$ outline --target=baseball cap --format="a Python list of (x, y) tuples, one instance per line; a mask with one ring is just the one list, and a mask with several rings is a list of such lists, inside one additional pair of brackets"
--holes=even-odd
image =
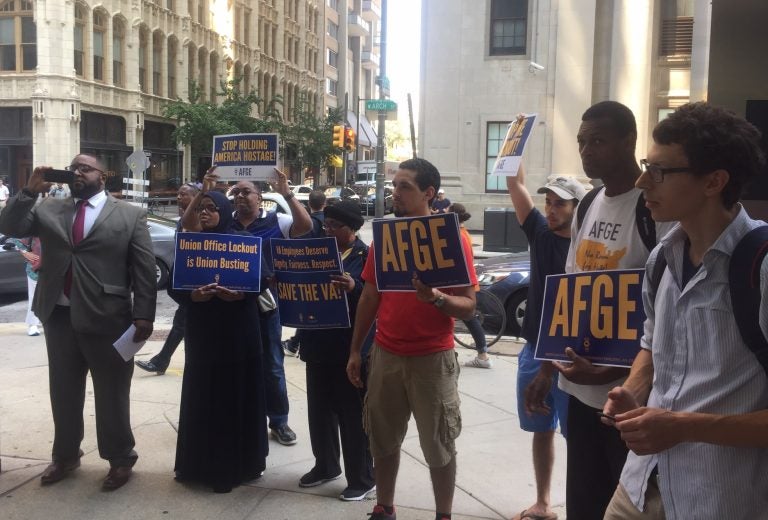
[(542, 194), (550, 191), (563, 199), (570, 200), (575, 199), (580, 200), (586, 195), (587, 191), (583, 185), (573, 177), (559, 176), (549, 177), (547, 184), (537, 190), (537, 193)]
[(445, 192), (445, 190), (441, 188), (442, 189), (439, 189), (437, 193), (440, 194), (444, 194)]

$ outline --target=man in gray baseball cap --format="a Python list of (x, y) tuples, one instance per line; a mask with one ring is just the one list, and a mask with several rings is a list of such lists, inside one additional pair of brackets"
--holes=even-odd
[(563, 176), (549, 177), (547, 184), (537, 190), (537, 194), (544, 194), (549, 191), (561, 198), (567, 200), (573, 200), (580, 201), (587, 192), (583, 184), (572, 177)]

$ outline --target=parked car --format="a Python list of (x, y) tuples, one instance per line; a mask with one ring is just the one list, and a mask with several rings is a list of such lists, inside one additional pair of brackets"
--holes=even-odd
[(309, 207), (309, 195), (313, 189), (309, 186), (305, 185), (298, 185), (290, 187), (295, 196), (297, 201), (298, 201), (307, 208)]
[[(165, 288), (169, 281), (170, 270), (173, 265), (175, 253), (175, 235), (176, 225), (174, 221), (149, 214), (146, 219), (151, 238), (156, 261), (156, 274), (158, 289)], [(24, 260), (15, 245), (4, 235), (0, 235), (0, 294), (26, 293), (27, 286)]]
[(475, 267), (481, 289), (489, 291), (501, 301), (505, 308), (507, 319), (506, 334), (519, 337), (526, 310), (528, 288), (530, 281), (530, 257), (528, 252), (501, 255), (476, 261)]
[(360, 196), (355, 191), (348, 187), (334, 186), (330, 186), (325, 188), (324, 192), (326, 196), (326, 205), (330, 206), (342, 200), (353, 200), (360, 203)]
[[(361, 197), (361, 205), (363, 212), (367, 215), (372, 215), (375, 213), (376, 201), (376, 187), (374, 186), (367, 187), (365, 195)], [(391, 213), (393, 210), (393, 189), (386, 187), (384, 189), (384, 214)]]

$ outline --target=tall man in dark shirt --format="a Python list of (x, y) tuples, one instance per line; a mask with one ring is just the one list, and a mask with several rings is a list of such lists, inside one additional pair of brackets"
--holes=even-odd
[(515, 519), (532, 518), (555, 519), (556, 515), (550, 510), (550, 491), (551, 477), (554, 460), (554, 433), (559, 421), (563, 436), (567, 434), (566, 424), (568, 400), (567, 395), (554, 384), (545, 399), (545, 408), (533, 410), (525, 400), (525, 390), (539, 371), (541, 362), (533, 358), (538, 336), (546, 275), (563, 274), (570, 244), (571, 224), (578, 202), (586, 193), (585, 188), (573, 178), (561, 176), (551, 178), (546, 185), (538, 189), (538, 193), (545, 195), (545, 216), (537, 210), (525, 185), (525, 173), (522, 165), (517, 176), (507, 177), (508, 190), (519, 222), (530, 244), (531, 272), (527, 303), (527, 309), (522, 329), (522, 335), (527, 341), (519, 356), (517, 387), (518, 413), (521, 429), (534, 433), (532, 450), (537, 492), (536, 503), (519, 514)]

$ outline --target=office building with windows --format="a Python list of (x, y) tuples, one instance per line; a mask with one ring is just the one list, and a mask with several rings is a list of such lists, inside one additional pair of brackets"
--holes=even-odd
[[(474, 3), (457, 0), (423, 0), (419, 152), (439, 167), (449, 199), (464, 202), (473, 215), (480, 217), (487, 207), (510, 207), (504, 178), (489, 175), (509, 123), (519, 113), (538, 113), (538, 121), (524, 158), (530, 189), (543, 184), (549, 174), (571, 175), (584, 179), (575, 138), (584, 112), (594, 102), (612, 98), (632, 108), (638, 123), (637, 159), (645, 156), (653, 127), (674, 108), (690, 101), (706, 100), (724, 106), (749, 119), (768, 134), (768, 69), (765, 56), (754, 50), (768, 48), (768, 32), (761, 28), (768, 17), (768, 3), (762, 0), (482, 0)], [(474, 217), (469, 223), (471, 228), (483, 228), (483, 219)]]
[[(325, 44), (324, 59), (325, 91), (324, 102), (326, 109), (344, 107), (346, 93), (348, 97), (346, 123), (356, 131), (358, 138), (358, 150), (350, 156), (349, 178), (353, 172), (355, 160), (373, 160), (375, 155), (376, 133), (365, 114), (364, 103), (366, 99), (378, 98), (376, 79), (379, 69), (379, 49), (381, 18), (381, 0), (325, 0)], [(336, 180), (341, 181), (337, 173)]]
[(65, 1), (0, 0), (0, 177), (6, 178), (14, 190), (23, 186), (34, 165), (64, 166), (80, 151), (99, 155), (108, 167), (108, 189), (120, 191), (123, 177), (129, 175), (125, 160), (134, 150), (145, 150), (150, 156), (150, 190), (155, 193), (174, 192), (179, 183), (196, 175), (188, 151), (176, 146), (171, 137), (175, 122), (162, 118), (163, 106), (171, 99), (187, 99), (191, 80), (200, 85), (202, 99), (216, 103), (221, 82), (241, 76), (241, 89), (255, 89), (266, 100), (279, 94), (283, 97), (283, 119), (292, 121), (294, 109), (303, 98), (321, 115), (324, 105), (324, 87), (322, 53), (324, 10), (323, 0), (141, 0)]

